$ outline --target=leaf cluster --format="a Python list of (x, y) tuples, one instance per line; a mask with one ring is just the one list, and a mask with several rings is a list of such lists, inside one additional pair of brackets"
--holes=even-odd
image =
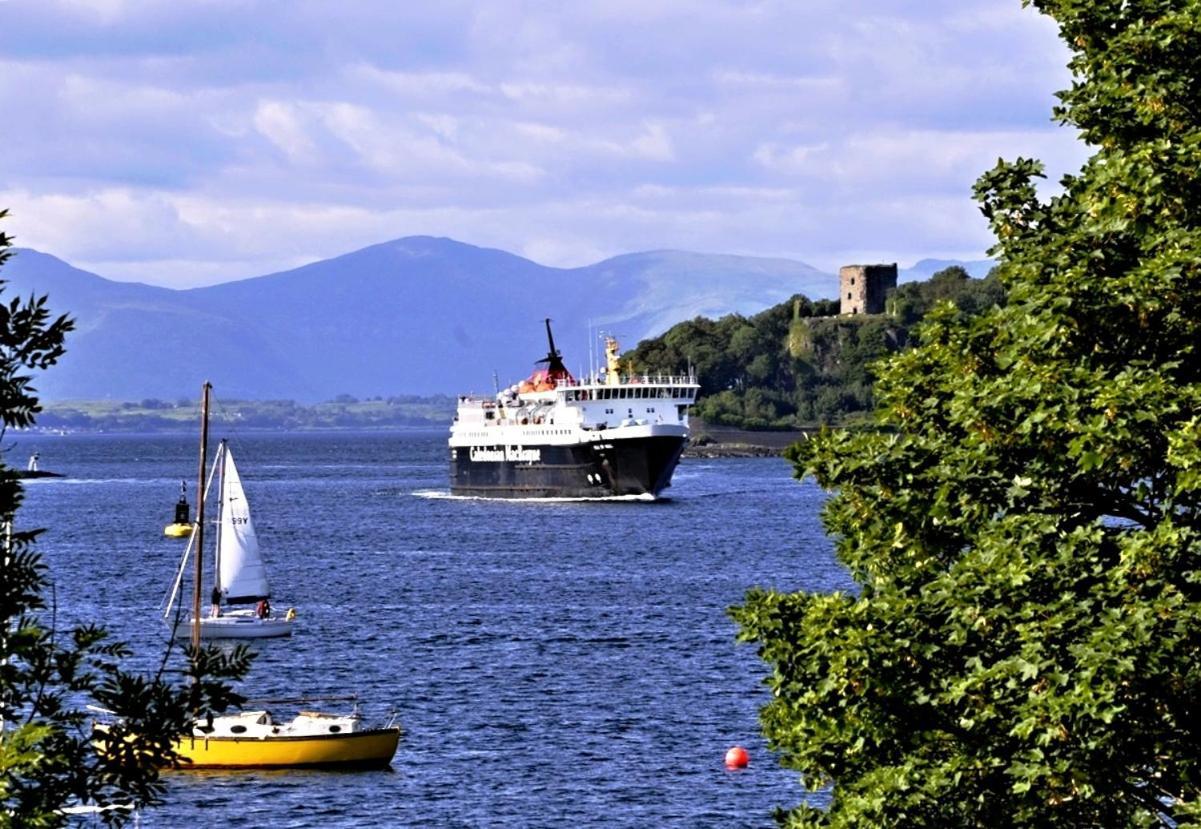
[[(64, 631), (56, 629), (54, 608), (47, 608), (43, 598), (49, 587), (44, 565), (33, 547), (37, 532), (13, 533), (0, 579), (0, 613), (9, 626), (0, 641), (0, 719), (4, 724), (0, 745), (0, 826), (55, 826), (66, 824), (61, 807), (74, 803), (136, 807), (157, 802), (164, 790), (158, 771), (177, 761), (172, 746), (180, 734), (188, 733), (197, 711), (220, 710), (243, 702), (227, 683), (242, 676), (249, 667), (250, 653), (242, 647), (227, 653), (206, 649), (186, 652), (188, 668), (180, 678), (148, 677), (122, 670), (121, 661), (132, 654), (125, 644), (110, 640), (104, 628), (87, 624)], [(122, 823), (131, 815), (127, 810), (103, 812), (107, 823)], [(93, 731), (98, 708), (111, 724), (107, 730)]]
[[(40, 531), (12, 531), (22, 496), (20, 481), (0, 460), (0, 653), (0, 827), (54, 827), (66, 824), (65, 806), (76, 804), (135, 807), (156, 802), (163, 790), (158, 770), (176, 761), (171, 745), (180, 734), (188, 733), (198, 711), (221, 711), (242, 701), (228, 683), (243, 676), (249, 665), (250, 653), (242, 647), (227, 653), (206, 649), (186, 652), (188, 668), (181, 677), (167, 677), (168, 651), (156, 676), (148, 677), (122, 670), (121, 661), (131, 655), (127, 645), (109, 639), (105, 630), (91, 623), (60, 631), (55, 608), (44, 599), (53, 586), (35, 546)], [(65, 315), (52, 319), (44, 297), (0, 303), (0, 419), (5, 427), (30, 425), (39, 408), (29, 372), (51, 366), (63, 353), (63, 338), (73, 325)], [(102, 709), (113, 723), (108, 730), (93, 729), (93, 714), (85, 705)], [(121, 824), (129, 818), (130, 811), (119, 809), (102, 812), (106, 824)], [(9, 257), (10, 237), (0, 232), (0, 265)]]
[(733, 615), (770, 665), (773, 698), (762, 714), (767, 737), (809, 788), (833, 785), (833, 805), (824, 811), (802, 806), (780, 815), (791, 826), (1185, 826), (1201, 819), (1201, 733), (1195, 721), (1201, 692), (1201, 446), (1201, 217), (1201, 3), (1167, 0), (1139, 2), (1048, 0), (1032, 4), (1056, 19), (1073, 53), (1074, 86), (1062, 94), (1058, 118), (1081, 129), (1097, 152), (1055, 199), (1039, 200), (1036, 185), (1042, 166), (1031, 160), (1002, 161), (980, 178), (975, 192), (999, 242), (993, 251), (1008, 302), (973, 317), (941, 304), (917, 328), (919, 344), (879, 366), (877, 432), (828, 432), (789, 451), (797, 472), (836, 492), (822, 514), (840, 557), (862, 587), (856, 596), (752, 591)]

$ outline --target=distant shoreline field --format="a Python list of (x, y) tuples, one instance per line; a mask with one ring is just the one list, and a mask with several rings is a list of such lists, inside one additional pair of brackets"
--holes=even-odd
[[(214, 425), (225, 423), (247, 431), (371, 431), (445, 428), (454, 416), (455, 399), (445, 395), (423, 397), (410, 395), (362, 399), (342, 395), (333, 400), (311, 405), (299, 404), (291, 400), (250, 401), (246, 400), (219, 401), (213, 406), (212, 417)], [(139, 401), (65, 401), (46, 403), (30, 433), (168, 433), (193, 431), (199, 420), (198, 403), (189, 400), (167, 401), (152, 398)]]

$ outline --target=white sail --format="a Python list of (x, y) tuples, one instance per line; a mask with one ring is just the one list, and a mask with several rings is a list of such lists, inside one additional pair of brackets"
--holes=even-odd
[(220, 524), (218, 548), (218, 576), (224, 602), (253, 602), (269, 596), (269, 588), (264, 565), (242, 485), (229, 448), (224, 446), (223, 482), (220, 507)]

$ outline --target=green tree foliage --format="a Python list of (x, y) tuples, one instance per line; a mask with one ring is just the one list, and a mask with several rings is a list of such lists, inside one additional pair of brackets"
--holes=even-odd
[[(820, 386), (830, 382), (829, 377), (813, 368), (815, 335), (807, 327), (811, 318), (837, 313), (837, 302), (822, 300), (815, 303), (800, 295), (749, 318), (732, 313), (715, 321), (701, 317), (675, 325), (660, 337), (642, 341), (626, 358), (637, 372), (674, 373), (689, 365), (695, 370), (701, 387), (695, 414), (712, 422), (755, 428), (789, 428), (813, 419), (813, 401)], [(795, 356), (795, 342), (802, 339), (807, 350), (803, 357)], [(842, 415), (841, 409), (832, 416)]]
[(1145, 2), (1038, 0), (1032, 4), (1055, 19), (1073, 53), (1073, 87), (1061, 94), (1056, 118), (1077, 128), (1096, 153), (1055, 198), (1042, 202), (1034, 189), (1041, 167), (1032, 161), (1001, 162), (981, 178), (975, 191), (998, 239), (999, 278), (1009, 303), (975, 318), (937, 308), (920, 329), (921, 345), (892, 358), (880, 372), (878, 421), (889, 431), (853, 434), (828, 432), (791, 450), (797, 470), (836, 492), (823, 513), (841, 559), (861, 585), (859, 595), (753, 592), (734, 615), (771, 667), (772, 702), (761, 712), (765, 733), (810, 789), (833, 784), (833, 804), (825, 811), (802, 806), (780, 817), (789, 826), (881, 827), (1198, 825), (1201, 736), (1201, 361), (1201, 7), (1193, 0)]
[(975, 315), (983, 312), (993, 305), (1004, 304), (1006, 291), (994, 272), (981, 280), (972, 279), (963, 267), (953, 266), (936, 273), (927, 281), (902, 284), (893, 292), (887, 303), (889, 310), (903, 326), (911, 326), (919, 322), (940, 302), (951, 302), (964, 314)]
[[(55, 827), (67, 823), (62, 808), (73, 803), (136, 806), (154, 802), (162, 791), (157, 769), (173, 760), (171, 745), (177, 735), (188, 732), (194, 712), (223, 709), (242, 700), (224, 682), (241, 676), (249, 663), (244, 648), (227, 655), (212, 649), (189, 654), (188, 667), (178, 685), (159, 676), (149, 678), (123, 671), (118, 663), (130, 653), (125, 645), (108, 640), (104, 629), (89, 624), (66, 630), (58, 628), (55, 609), (44, 598), (50, 584), (46, 569), (33, 547), (40, 530), (7, 532), (0, 540), (0, 778), (0, 827)], [(30, 426), (39, 408), (29, 372), (51, 366), (63, 353), (63, 340), (73, 323), (64, 316), (52, 319), (44, 297), (0, 303), (0, 434), (9, 427)], [(12, 528), (23, 494), (18, 478), (0, 459), (0, 524)], [(80, 706), (89, 703), (108, 710), (118, 719), (108, 736), (97, 740), (91, 732), (89, 713)], [(11, 254), (9, 237), (0, 231), (0, 266)], [(130, 815), (126, 810), (104, 812), (107, 823), (123, 823)]]
[(911, 326), (927, 314), (938, 301), (949, 301), (965, 314), (978, 314), (1004, 299), (1004, 291), (995, 278), (972, 280), (962, 268), (952, 267), (933, 275), (929, 281), (902, 285), (896, 292), (896, 314), (840, 317), (837, 300), (811, 301), (800, 294), (751, 318), (731, 314), (716, 321), (700, 317), (674, 326), (661, 337), (643, 341), (627, 358), (639, 372), (672, 373), (689, 364), (695, 368), (702, 390), (694, 413), (710, 422), (764, 429), (839, 423), (872, 410), (873, 363), (907, 345)]

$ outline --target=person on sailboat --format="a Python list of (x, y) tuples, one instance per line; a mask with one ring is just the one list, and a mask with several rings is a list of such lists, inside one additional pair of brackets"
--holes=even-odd
[(29, 458), (27, 466), (27, 471), (34, 472), (38, 472), (39, 453), (35, 452)]
[(270, 617), (271, 611), (269, 600), (265, 598), (259, 601), (256, 607), (256, 615), (261, 619), (265, 619)]
[(219, 587), (214, 586), (211, 595), (211, 616), (214, 618), (221, 616), (221, 610), (220, 606), (221, 594)]

